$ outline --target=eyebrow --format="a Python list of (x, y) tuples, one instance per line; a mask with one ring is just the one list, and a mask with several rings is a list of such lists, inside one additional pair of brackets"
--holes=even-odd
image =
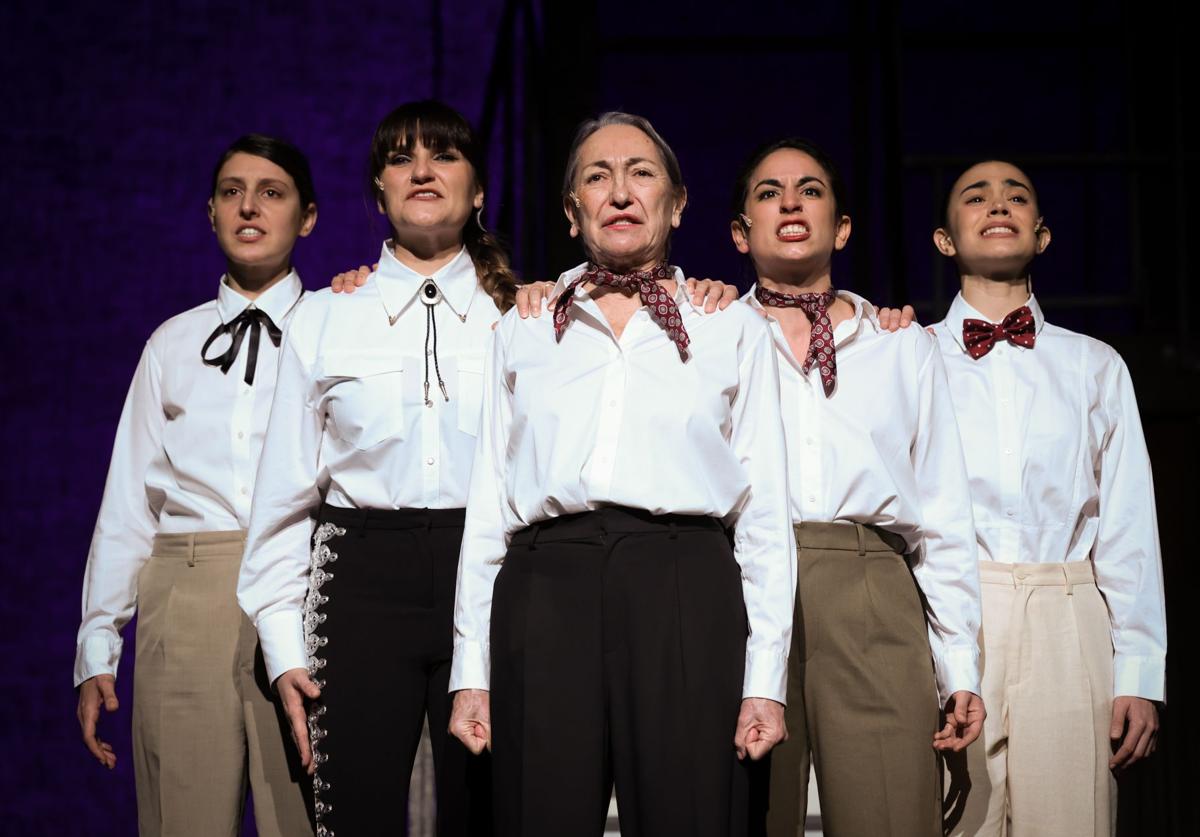
[[(1032, 193), (1030, 187), (1018, 180), (1011, 178), (1005, 178), (1002, 182), (1003, 185), (1021, 188)], [(960, 195), (972, 189), (981, 188), (988, 185), (990, 181), (982, 180), (964, 187), (961, 191)]]
[[(256, 185), (272, 185), (287, 188), (288, 184), (286, 182), (274, 177), (266, 177), (255, 181)], [(246, 180), (239, 176), (231, 176), (222, 177), (218, 182), (218, 185), (234, 184), (244, 186), (246, 185)]]
[[(659, 165), (657, 161), (648, 158), (634, 157), (628, 159), (625, 163), (626, 167), (635, 165), (644, 164)], [(584, 164), (583, 169), (597, 167), (606, 170), (611, 171), (613, 167), (607, 160), (599, 160)]]
[[(767, 178), (760, 181), (754, 185), (753, 190), (765, 185), (769, 185), (779, 188), (783, 188), (782, 182), (774, 178)], [(805, 176), (798, 181), (797, 185), (802, 186), (812, 182), (820, 183), (823, 187), (826, 185), (818, 176)]]

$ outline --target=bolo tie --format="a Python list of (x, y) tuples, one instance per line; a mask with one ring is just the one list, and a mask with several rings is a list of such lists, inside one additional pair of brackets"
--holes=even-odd
[[(466, 311), (459, 313), (445, 296), (432, 278), (426, 278), (418, 291), (418, 296), (426, 311), (425, 355), (424, 360), (424, 402), (426, 407), (433, 407), (433, 402), (430, 398), (430, 357), (433, 357), (433, 366), (437, 384), (446, 402), (450, 400), (446, 386), (441, 375), (437, 347), (437, 327), (435, 313), (435, 306), (444, 301), (453, 314), (460, 322), (465, 323), (470, 306), (469, 302)], [(389, 325), (395, 325), (401, 315), (399, 311), (396, 315), (389, 315)], [(473, 294), (470, 302), (474, 301)]]

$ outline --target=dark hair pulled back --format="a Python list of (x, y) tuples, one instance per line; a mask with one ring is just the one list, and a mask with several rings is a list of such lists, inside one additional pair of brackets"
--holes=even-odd
[(263, 134), (251, 133), (236, 139), (220, 156), (212, 172), (210, 195), (215, 194), (220, 170), (231, 157), (238, 153), (245, 153), (272, 161), (290, 175), (296, 185), (302, 211), (316, 203), (316, 195), (309, 163), (305, 155), (295, 146), (284, 140)]
[(732, 197), (731, 210), (731, 220), (738, 221), (745, 210), (745, 203), (749, 195), (751, 178), (758, 165), (774, 152), (784, 149), (792, 149), (808, 155), (824, 170), (829, 180), (828, 186), (833, 195), (835, 212), (837, 216), (848, 214), (845, 184), (837, 167), (830, 155), (814, 143), (804, 138), (792, 136), (778, 139), (762, 144), (752, 152), (743, 165), (736, 179)]

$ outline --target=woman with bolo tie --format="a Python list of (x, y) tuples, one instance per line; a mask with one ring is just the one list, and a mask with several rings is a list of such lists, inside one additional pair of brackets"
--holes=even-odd
[(828, 155), (805, 140), (788, 137), (759, 147), (745, 163), (734, 189), (731, 229), (734, 244), (754, 264), (756, 283), (743, 299), (767, 317), (778, 354), (798, 571), (786, 718), (791, 737), (771, 754), (768, 834), (791, 837), (804, 829), (810, 761), (815, 763), (826, 835), (937, 835), (941, 833), (940, 769), (936, 751), (959, 751), (978, 736), (983, 719), (976, 635), (980, 619), (974, 536), (966, 477), (949, 387), (936, 344), (921, 328), (890, 334), (865, 298), (832, 287), (831, 258), (847, 242), (851, 229), (840, 175)]
[(227, 265), (215, 299), (169, 319), (152, 334), (144, 349), (122, 412), (86, 570), (74, 679), (79, 691), (79, 716), (85, 743), (101, 764), (113, 768), (117, 754), (95, 734), (100, 707), (115, 711), (114, 679), (122, 651), (121, 628), (138, 613), (132, 739), (140, 835), (233, 835), (240, 831), (247, 780), (252, 791), (258, 834), (283, 837), (313, 833), (303, 794), (308, 783), (286, 747), (253, 627), (237, 607), (236, 586), (258, 463), (274, 393), (281, 332), (299, 306), (303, 288), (290, 260), (297, 238), (311, 233), (318, 214), (309, 163), (298, 149), (276, 138), (247, 134), (221, 155), (213, 174), (208, 216)]
[(687, 198), (676, 157), (646, 119), (611, 112), (582, 125), (571, 148), (562, 197), (573, 235), (581, 238), (589, 260), (559, 277), (553, 317), (522, 319), (510, 312), (499, 325), (485, 382), (483, 419), (469, 495), (456, 601), (452, 729), (474, 752), (492, 746), (497, 832), (507, 835), (600, 835), (614, 779), (624, 835), (724, 835), (745, 827), (745, 789), (737, 757), (760, 757), (785, 736), (782, 716), (795, 575), (775, 353), (765, 321), (741, 304), (708, 316), (694, 307), (681, 287), (684, 273), (666, 262), (670, 232), (678, 224)]
[(424, 719), (428, 717), (435, 767), (439, 835), (487, 834), (490, 828), (487, 761), (475, 759), (447, 731), (454, 589), (470, 470), (480, 423), (485, 353), (500, 313), (510, 305), (516, 282), (505, 255), (478, 221), (484, 199), (481, 149), (466, 119), (443, 104), (430, 101), (406, 104), (385, 117), (375, 132), (370, 151), (370, 186), (393, 231), (370, 282), (354, 295), (315, 294), (285, 335), (276, 396), (239, 586), (239, 601), (257, 626), (270, 675), (275, 681), (304, 764), (313, 771), (319, 834), (394, 834), (404, 830), (410, 774)]

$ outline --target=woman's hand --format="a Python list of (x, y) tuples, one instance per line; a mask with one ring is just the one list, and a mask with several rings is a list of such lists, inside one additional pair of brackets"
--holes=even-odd
[(945, 719), (943, 728), (934, 734), (933, 748), (941, 751), (960, 752), (979, 737), (986, 714), (982, 697), (963, 689), (951, 695), (946, 704), (944, 713)]
[(365, 264), (357, 269), (337, 274), (331, 281), (331, 288), (334, 293), (343, 293), (352, 294), (359, 287), (363, 286), (372, 272), (379, 269), (377, 263), (368, 268)]
[(1152, 701), (1133, 696), (1119, 696), (1114, 699), (1110, 729), (1110, 738), (1117, 749), (1109, 762), (1110, 770), (1122, 771), (1155, 751), (1159, 723), (1157, 709)]
[(291, 735), (299, 753), (302, 766), (310, 776), (315, 773), (316, 765), (312, 755), (308, 730), (306, 700), (317, 700), (321, 693), (320, 688), (313, 682), (306, 668), (295, 668), (284, 672), (274, 683), (289, 723)]
[(736, 286), (726, 284), (718, 280), (689, 277), (686, 281), (686, 289), (692, 297), (693, 304), (698, 307), (703, 306), (705, 313), (713, 313), (718, 310), (723, 310), (739, 297)]
[(747, 756), (756, 761), (762, 758), (777, 744), (788, 738), (784, 717), (784, 706), (776, 701), (763, 698), (744, 698), (742, 703), (735, 731), (734, 743), (738, 759), (743, 761)]
[(545, 281), (537, 281), (521, 285), (517, 290), (515, 303), (520, 317), (524, 319), (530, 316), (537, 318), (541, 314), (543, 299), (548, 310), (557, 300), (558, 296), (550, 296), (556, 283)]
[(478, 755), (486, 748), (490, 750), (492, 742), (490, 716), (490, 693), (486, 690), (466, 689), (455, 692), (449, 726), (449, 732), (461, 741), (473, 754)]
[(915, 311), (911, 305), (904, 305), (900, 310), (886, 307), (878, 309), (877, 316), (882, 328), (889, 332), (894, 332), (900, 329), (909, 327), (915, 318)]
[(109, 713), (116, 711), (119, 705), (115, 692), (115, 676), (108, 674), (100, 674), (85, 681), (80, 685), (78, 699), (77, 716), (81, 729), (83, 740), (87, 748), (98, 760), (101, 765), (110, 769), (115, 767), (116, 757), (111, 745), (98, 737), (96, 731), (101, 705)]

